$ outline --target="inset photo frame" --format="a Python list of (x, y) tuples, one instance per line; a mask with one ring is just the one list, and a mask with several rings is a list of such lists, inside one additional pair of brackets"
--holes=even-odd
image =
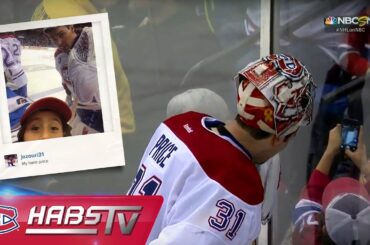
[[(109, 26), (108, 14), (98, 14), (3, 25), (0, 26), (0, 43), (3, 61), (0, 68), (0, 98), (0, 153), (7, 164), (0, 164), (0, 179), (7, 179), (119, 166), (125, 165), (121, 130)], [(14, 163), (15, 156), (18, 162)]]

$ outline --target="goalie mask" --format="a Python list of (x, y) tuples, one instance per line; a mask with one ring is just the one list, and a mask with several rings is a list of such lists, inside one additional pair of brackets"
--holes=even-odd
[(288, 55), (282, 54), (272, 54), (249, 64), (243, 69), (238, 74), (235, 78), (238, 85), (237, 109), (240, 119), (247, 125), (278, 136), (285, 136), (294, 132), (302, 125), (308, 125), (311, 121), (313, 109), (314, 93), (315, 85), (309, 72), (298, 60)]

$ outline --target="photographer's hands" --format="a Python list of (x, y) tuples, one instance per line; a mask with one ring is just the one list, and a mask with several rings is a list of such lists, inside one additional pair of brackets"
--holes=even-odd
[(360, 182), (363, 184), (370, 183), (370, 160), (368, 160), (366, 164), (362, 167), (361, 172)]
[[(340, 149), (342, 139), (341, 136), (342, 127), (341, 124), (337, 124), (334, 128), (330, 130), (328, 144), (325, 151), (316, 168), (318, 170), (324, 174), (329, 175), (330, 170), (334, 159), (336, 155), (340, 152), (341, 148)], [(367, 153), (366, 146), (364, 141), (364, 137), (363, 126), (361, 126), (359, 132), (359, 138), (357, 148), (354, 152), (349, 149), (345, 149), (345, 154), (356, 166), (356, 167), (360, 169), (362, 174), (366, 181), (370, 181), (370, 160), (368, 163), (367, 157)]]
[(338, 124), (334, 128), (330, 130), (327, 148), (326, 149), (316, 168), (318, 170), (324, 174), (328, 175), (334, 159), (337, 154), (338, 154), (340, 150), (341, 140), (341, 126), (342, 125)]
[(325, 151), (326, 154), (334, 155), (334, 156), (340, 152), (341, 140), (342, 140), (341, 136), (342, 132), (342, 128), (341, 124), (337, 124), (335, 127), (330, 130), (329, 135), (328, 143), (327, 147)]

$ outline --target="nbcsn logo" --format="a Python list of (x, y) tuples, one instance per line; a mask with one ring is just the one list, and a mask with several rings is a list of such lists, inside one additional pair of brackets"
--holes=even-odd
[(329, 16), (325, 18), (324, 19), (324, 24), (327, 26), (332, 26), (339, 25), (346, 26), (348, 25), (362, 27), (370, 24), (370, 17), (368, 16), (356, 16), (352, 17), (348, 16), (340, 16), (342, 17), (336, 16)]

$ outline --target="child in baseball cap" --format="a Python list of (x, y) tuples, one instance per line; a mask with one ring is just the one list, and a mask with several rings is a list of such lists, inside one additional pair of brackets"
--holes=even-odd
[(295, 207), (293, 214), (293, 220), (294, 228), (292, 236), (292, 244), (370, 244), (370, 182), (368, 178), (370, 167), (368, 166), (366, 146), (364, 142), (364, 137), (363, 126), (360, 127), (358, 145), (355, 151), (347, 149), (344, 153), (361, 172), (364, 176), (363, 181), (347, 177), (342, 177), (332, 180), (329, 175), (331, 169), (336, 163), (335, 158), (340, 152), (342, 129), (341, 125), (339, 124), (330, 131), (329, 136), (328, 144), (322, 157), (310, 177), (309, 181), (301, 194), (301, 198)]
[(330, 182), (328, 186), (325, 189), (323, 196), (323, 208), (325, 211), (325, 227), (330, 238), (337, 244), (370, 244), (370, 197), (368, 192), (360, 182), (354, 179), (347, 177), (342, 177)]
[(18, 134), (18, 141), (20, 142), (62, 137), (71, 136), (71, 128), (68, 124), (68, 121), (71, 119), (72, 113), (70, 109), (66, 103), (56, 98), (52, 97), (47, 97), (36, 101), (31, 104), (24, 113), (20, 120), (21, 128)]

